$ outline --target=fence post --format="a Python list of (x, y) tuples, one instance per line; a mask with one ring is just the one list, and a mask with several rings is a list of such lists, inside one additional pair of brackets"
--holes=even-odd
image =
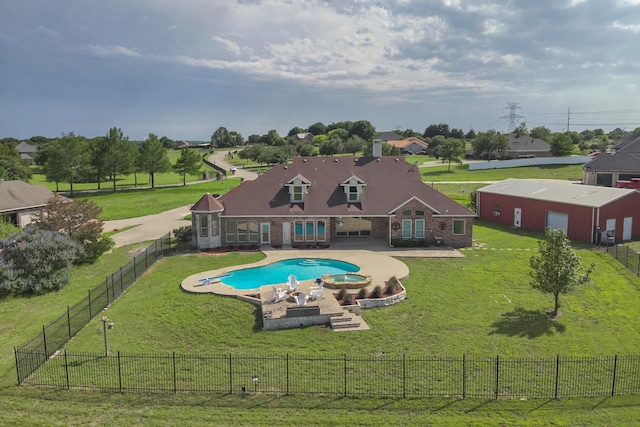
[(174, 390), (174, 394), (177, 394), (177, 375), (176, 360), (176, 356), (174, 351), (173, 354), (173, 374)]
[(499, 355), (496, 356), (495, 367), (495, 399), (499, 398), (498, 397), (499, 389)]
[(122, 382), (121, 363), (120, 352), (118, 349), (117, 353), (118, 373), (118, 382), (119, 392), (122, 393), (123, 389)]
[(64, 355), (64, 363), (66, 375), (66, 387), (68, 391), (70, 389), (69, 372), (68, 367), (67, 350), (65, 350)]
[(232, 355), (233, 354), (229, 353), (229, 394), (232, 394), (233, 392), (233, 385), (232, 380), (233, 382), (232, 369)]
[(70, 315), (70, 309), (68, 305), (67, 306), (67, 313), (68, 331), (68, 335), (70, 339), (71, 337), (71, 332)]
[(344, 355), (344, 361), (343, 365), (344, 369), (344, 397), (348, 396), (347, 395), (347, 356), (345, 352)]
[(403, 353), (403, 398), (406, 398), (406, 353)]
[(612, 383), (611, 396), (613, 397), (615, 394), (616, 372), (617, 374), (617, 355), (618, 354), (614, 355), (614, 359), (613, 376)]
[(557, 354), (556, 360), (556, 367), (555, 384), (555, 388), (554, 397), (557, 401), (558, 397), (559, 377), (559, 375), (560, 356), (558, 355)]
[(93, 316), (92, 315), (91, 298), (91, 291), (89, 288), (88, 293), (88, 300), (89, 316), (89, 320), (91, 320)]
[(48, 356), (47, 346), (46, 339), (46, 330), (44, 324), (42, 328), (43, 342), (44, 346), (45, 360)]
[(466, 354), (463, 354), (462, 363), (462, 371), (463, 369), (462, 376), (462, 398), (464, 399), (466, 398), (467, 384), (466, 360)]
[[(107, 305), (111, 303), (112, 301), (113, 300), (109, 298), (109, 287), (107, 282), (105, 282), (106, 289)], [(113, 294), (112, 297), (113, 299)]]
[(286, 395), (290, 394), (289, 393), (289, 355), (290, 354), (286, 353)]
[(19, 365), (18, 350), (14, 345), (14, 353), (16, 369), (17, 381), (18, 379), (17, 383), (18, 387), (21, 383), (21, 378)]

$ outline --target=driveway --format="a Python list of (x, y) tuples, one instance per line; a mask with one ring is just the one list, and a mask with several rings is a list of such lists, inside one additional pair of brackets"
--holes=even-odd
[[(193, 204), (184, 206), (156, 214), (133, 218), (109, 221), (105, 221), (103, 228), (105, 232), (128, 227), (134, 227), (132, 228), (115, 234), (111, 236), (117, 247), (139, 242), (156, 240), (177, 228), (191, 225), (190, 221), (183, 219), (186, 215), (190, 214), (190, 208), (198, 201), (194, 199)], [(208, 158), (209, 161), (229, 171), (231, 165), (226, 161), (225, 152), (216, 152)], [(258, 176), (257, 173), (242, 168), (238, 168), (233, 176), (242, 178), (245, 180), (253, 180)]]

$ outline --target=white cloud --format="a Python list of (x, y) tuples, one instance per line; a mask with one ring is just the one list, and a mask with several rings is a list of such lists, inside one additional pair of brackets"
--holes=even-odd
[(86, 49), (96, 55), (101, 56), (118, 56), (137, 57), (141, 57), (141, 54), (134, 50), (123, 46), (117, 45), (111, 45), (107, 46), (103, 45), (87, 45)]
[(623, 24), (618, 21), (614, 21), (612, 24), (613, 29), (614, 28), (619, 29), (636, 33), (640, 33), (640, 24), (633, 24), (631, 25), (627, 24)]

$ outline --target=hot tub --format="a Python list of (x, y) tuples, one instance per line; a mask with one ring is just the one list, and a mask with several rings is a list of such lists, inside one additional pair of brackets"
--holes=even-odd
[(372, 280), (371, 276), (358, 273), (346, 273), (344, 274), (324, 274), (321, 278), (327, 288), (338, 289), (358, 289), (363, 288), (371, 284)]

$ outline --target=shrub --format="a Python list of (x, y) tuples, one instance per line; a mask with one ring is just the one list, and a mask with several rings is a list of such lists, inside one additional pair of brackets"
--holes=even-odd
[(351, 294), (346, 294), (343, 300), (344, 304), (347, 305), (351, 305), (353, 301), (353, 298)]
[(192, 226), (188, 225), (190, 226), (184, 226), (173, 230), (174, 235), (178, 241), (185, 242), (187, 242), (191, 240), (192, 234)]
[(391, 277), (387, 283), (387, 286), (386, 293), (391, 295), (391, 294), (395, 293), (399, 283), (397, 278), (395, 276)]
[(341, 300), (344, 299), (347, 294), (346, 289), (345, 290), (344, 288), (339, 291), (337, 296), (337, 300)]
[(360, 299), (365, 299), (366, 297), (366, 290), (367, 289), (363, 288), (358, 292), (357, 298)]
[(0, 278), (3, 283), (2, 288), (2, 293), (27, 294), (43, 294), (47, 292), (58, 290), (65, 286), (71, 278), (73, 264), (83, 252), (82, 246), (68, 236), (42, 229), (32, 227), (26, 229), (24, 233), (12, 234), (2, 244), (3, 250), (0, 256)]
[(380, 298), (382, 295), (382, 289), (379, 285), (377, 286), (376, 286), (372, 292), (372, 297), (375, 298)]

